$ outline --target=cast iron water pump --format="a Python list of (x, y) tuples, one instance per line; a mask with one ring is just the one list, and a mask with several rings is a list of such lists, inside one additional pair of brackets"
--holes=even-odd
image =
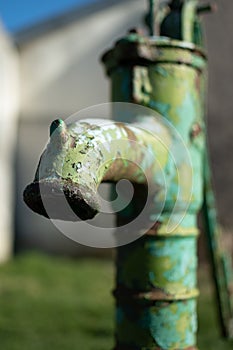
[[(167, 4), (150, 0), (150, 10), (146, 20), (150, 30), (149, 38), (135, 29), (115, 44), (114, 48), (106, 53), (102, 58), (111, 81), (112, 101), (139, 104), (161, 114), (163, 118), (156, 118), (153, 114), (140, 115), (130, 124), (124, 124), (121, 116), (115, 115), (116, 122), (97, 119), (80, 121), (67, 126), (61, 119), (53, 122), (50, 129), (50, 142), (41, 157), (34, 181), (25, 189), (24, 200), (32, 210), (42, 215), (66, 220), (89, 219), (96, 215), (100, 209), (97, 190), (102, 181), (116, 182), (124, 177), (135, 184), (136, 193), (142, 185), (146, 191), (151, 187), (150, 225), (145, 234), (133, 242), (118, 248), (116, 262), (117, 270), (114, 294), (116, 299), (116, 350), (163, 349), (196, 349), (197, 316), (196, 309), (198, 292), (196, 279), (197, 269), (197, 213), (203, 208), (210, 245), (223, 332), (227, 337), (232, 337), (232, 299), (230, 295), (230, 272), (227, 268), (226, 258), (218, 244), (218, 229), (206, 149), (205, 117), (205, 103), (207, 68), (206, 55), (203, 44), (199, 14), (212, 9), (210, 5), (200, 6), (197, 0), (174, 0)], [(137, 215), (139, 198), (135, 197), (128, 209), (118, 214), (117, 221), (120, 226)], [(180, 148), (178, 139), (164, 123), (164, 117), (182, 138), (183, 145), (191, 157), (191, 166)], [(65, 196), (72, 210), (65, 211), (61, 199)], [(161, 167), (166, 180), (166, 190), (161, 180)], [(43, 200), (49, 203), (50, 211), (48, 215)], [(159, 219), (154, 215), (162, 207)], [(176, 154), (176, 165), (171, 153)], [(180, 184), (177, 174), (184, 180)], [(170, 231), (169, 222), (174, 226)], [(189, 186), (192, 177), (193, 187)], [(151, 185), (146, 187), (146, 180)]]

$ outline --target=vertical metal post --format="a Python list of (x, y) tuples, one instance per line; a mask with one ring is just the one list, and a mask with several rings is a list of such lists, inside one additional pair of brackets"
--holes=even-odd
[[(198, 14), (207, 11), (214, 10), (212, 6), (198, 6), (198, 0), (182, 1), (173, 0), (170, 5), (171, 10), (161, 23), (162, 33), (180, 41), (165, 39), (144, 39), (144, 48), (140, 36), (135, 33), (118, 42), (114, 49), (105, 54), (103, 59), (112, 82), (112, 101), (118, 101), (138, 103), (149, 107), (159, 112), (170, 121), (182, 136), (192, 158), (194, 181), (194, 188), (189, 209), (184, 220), (174, 232), (168, 234), (165, 229), (166, 209), (159, 221), (154, 224), (154, 228), (148, 232), (146, 236), (130, 245), (118, 248), (116, 264), (117, 272), (115, 295), (117, 308), (116, 325), (116, 349), (194, 349), (196, 341), (196, 298), (198, 294), (196, 287), (196, 241), (198, 233), (196, 217), (204, 199), (205, 216), (210, 243), (221, 318), (223, 327), (223, 333), (229, 337), (232, 332), (232, 306), (228, 291), (230, 286), (229, 275), (217, 248), (217, 228), (216, 215), (208, 215), (213, 212), (213, 202), (210, 198), (210, 183), (205, 174), (208, 161), (205, 157), (205, 104), (207, 71), (205, 53), (201, 48), (203, 44), (201, 27)], [(155, 24), (151, 22), (154, 17), (153, 1), (150, 1), (149, 30), (150, 35), (154, 35)], [(168, 193), (171, 197), (176, 198), (172, 189)], [(118, 222), (122, 223), (123, 218), (118, 214)], [(174, 188), (177, 180), (173, 178)], [(127, 92), (123, 87), (128, 86)]]
[[(175, 230), (169, 233), (166, 227), (169, 217), (173, 215), (172, 220), (177, 221), (180, 213), (172, 214), (171, 203), (177, 199), (177, 194), (179, 190), (183, 193), (180, 199), (181, 208), (188, 199), (184, 184), (178, 190), (176, 175), (171, 180), (172, 184), (168, 191), (164, 210), (158, 222), (154, 222), (154, 227), (142, 238), (128, 245), (118, 248), (116, 261), (117, 273), (115, 294), (117, 311), (116, 322), (116, 349), (195, 349), (197, 325), (196, 312), (196, 298), (198, 294), (196, 282), (196, 271), (197, 265), (196, 246), (198, 233), (196, 217), (202, 203), (203, 183), (202, 178), (203, 168), (204, 135), (203, 114), (203, 97), (205, 93), (206, 61), (204, 53), (191, 45), (168, 39), (144, 39), (145, 46), (149, 47), (147, 54), (142, 48), (143, 38), (135, 35), (130, 35), (118, 42), (114, 49), (105, 55), (104, 59), (112, 85), (112, 100), (137, 103), (147, 106), (159, 112), (170, 121), (181, 135), (192, 157), (194, 188), (189, 209), (184, 218), (177, 226)], [(133, 59), (129, 55), (129, 47), (134, 48)], [(118, 222), (123, 223), (124, 217), (118, 216)], [(142, 52), (146, 53), (144, 57), (140, 56)], [(186, 163), (182, 171), (186, 172)], [(123, 87), (128, 86), (127, 92)]]

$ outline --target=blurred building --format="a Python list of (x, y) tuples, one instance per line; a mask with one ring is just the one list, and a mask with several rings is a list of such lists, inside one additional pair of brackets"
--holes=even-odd
[[(138, 1), (103, 1), (77, 10), (36, 26), (27, 31), (22, 32), (16, 38), (20, 54), (21, 88), (21, 106), (17, 155), (17, 200), (16, 215), (17, 247), (30, 248), (38, 247), (48, 251), (73, 254), (79, 254), (90, 250), (66, 238), (46, 219), (35, 214), (28, 209), (22, 201), (22, 192), (26, 184), (32, 181), (39, 157), (48, 139), (48, 130), (50, 122), (58, 117), (65, 118), (78, 111), (93, 105), (109, 102), (108, 82), (99, 59), (103, 52), (108, 48), (131, 27), (141, 24), (147, 2)], [(87, 227), (83, 225), (83, 231)]]
[(0, 136), (0, 192), (1, 196), (0, 207), (0, 262), (6, 261), (11, 256), (13, 248), (13, 240), (14, 224), (13, 220), (14, 216), (14, 205), (16, 189), (15, 185), (13, 167), (14, 169), (15, 152), (17, 136), (17, 124), (19, 113), (19, 56), (16, 47), (13, 45), (12, 40), (7, 34), (1, 26), (0, 28), (0, 112), (1, 119)]
[[(20, 106), (17, 111), (18, 117), (18, 131), (16, 151), (16, 167), (15, 171), (16, 187), (16, 206), (15, 210), (16, 224), (16, 244), (18, 249), (40, 248), (46, 251), (63, 253), (76, 254), (86, 251), (84, 247), (80, 246), (64, 237), (53, 225), (50, 221), (31, 212), (24, 204), (22, 200), (22, 193), (24, 188), (33, 178), (39, 157), (48, 139), (48, 127), (51, 121), (59, 117), (64, 118), (84, 108), (109, 101), (108, 83), (99, 60), (100, 55), (131, 27), (141, 25), (147, 2), (138, 0), (104, 0), (63, 15), (30, 28), (24, 32), (18, 33), (12, 38), (12, 43), (16, 42), (20, 67), (15, 71), (16, 79), (20, 72), (20, 84), (18, 90), (14, 92), (17, 100), (17, 94), (20, 94)], [(231, 54), (233, 50), (233, 41), (230, 35), (233, 26), (231, 16), (233, 9), (233, 3), (227, 0), (223, 0), (219, 6), (219, 13), (205, 17), (206, 28), (210, 58), (210, 86), (208, 124), (212, 163), (221, 221), (223, 225), (230, 227), (233, 223), (231, 212), (233, 204), (233, 164), (232, 160), (233, 138), (233, 123), (230, 118), (233, 105), (232, 92), (232, 84), (233, 72)]]

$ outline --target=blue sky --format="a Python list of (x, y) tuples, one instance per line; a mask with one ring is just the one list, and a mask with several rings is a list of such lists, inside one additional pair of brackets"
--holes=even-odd
[(35, 0), (0, 0), (0, 17), (6, 29), (11, 32), (16, 32), (31, 25), (54, 16), (70, 10), (75, 7), (79, 6), (83, 6), (101, 0), (41, 0), (43, 1)]

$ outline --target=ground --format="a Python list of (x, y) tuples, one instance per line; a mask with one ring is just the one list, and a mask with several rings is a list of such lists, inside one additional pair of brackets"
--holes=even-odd
[[(113, 335), (114, 325), (113, 321), (114, 309), (114, 301), (110, 292), (113, 287), (114, 270), (112, 261), (108, 260), (88, 259), (78, 259), (57, 258), (34, 254), (20, 255), (10, 262), (0, 267), (0, 341), (2, 350), (49, 350), (53, 349), (60, 350), (80, 349), (87, 350), (110, 350), (113, 346)], [(208, 278), (207, 270), (202, 268), (200, 275), (201, 296), (199, 303), (199, 349), (204, 350), (233, 350), (233, 342), (227, 342), (220, 339), (218, 326), (215, 317), (215, 308), (212, 296), (212, 288)]]

